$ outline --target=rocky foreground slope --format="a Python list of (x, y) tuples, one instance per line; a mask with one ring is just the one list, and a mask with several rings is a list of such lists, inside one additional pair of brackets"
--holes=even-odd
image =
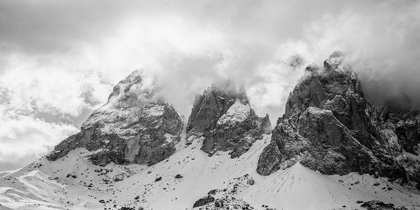
[(384, 177), (404, 183), (411, 181), (420, 189), (420, 162), (418, 158), (419, 153), (420, 135), (419, 117), (418, 112), (398, 110), (388, 107), (377, 109), (366, 100), (362, 90), (360, 81), (350, 67), (341, 65), (344, 58), (341, 53), (335, 52), (330, 58), (325, 61), (323, 69), (315, 66), (308, 66), (304, 77), (295, 88), (288, 98), (285, 114), (279, 119), (273, 132), (271, 142), (264, 150), (260, 157), (257, 172), (262, 175), (268, 175), (280, 169), (284, 169), (298, 162), (307, 167), (327, 175), (338, 174), (342, 175), (354, 172)]
[(110, 95), (106, 104), (93, 112), (82, 126), (80, 132), (74, 135), (69, 137), (56, 146), (52, 152), (46, 157), (50, 160), (53, 161), (66, 155), (71, 151), (77, 148), (84, 148), (90, 151), (96, 151), (88, 158), (95, 164), (104, 166), (111, 162), (118, 164), (126, 164), (131, 163), (152, 165), (157, 163), (172, 155), (175, 151), (175, 145), (180, 141), (180, 137), (183, 127), (183, 122), (176, 110), (159, 95), (159, 90), (155, 87), (153, 79), (148, 78), (142, 71), (135, 71), (116, 85)]

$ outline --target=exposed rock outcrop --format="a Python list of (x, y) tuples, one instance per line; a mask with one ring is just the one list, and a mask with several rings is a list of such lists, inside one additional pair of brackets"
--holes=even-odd
[(80, 147), (85, 148), (90, 151), (95, 151), (89, 158), (93, 163), (99, 165), (105, 165), (111, 162), (118, 164), (132, 163), (152, 165), (172, 155), (175, 151), (175, 144), (179, 142), (183, 126), (182, 120), (174, 108), (161, 97), (159, 97), (159, 90), (155, 87), (154, 80), (149, 78), (142, 71), (135, 71), (126, 78), (117, 84), (110, 95), (107, 103), (93, 112), (82, 126), (80, 132), (74, 135), (69, 137), (56, 146), (47, 158), (52, 161), (64, 156), (70, 151)]
[[(228, 182), (226, 188), (220, 189), (216, 189), (210, 190), (206, 196), (199, 199), (194, 203), (193, 208), (204, 209), (212, 209), (225, 210), (234, 209), (251, 210), (256, 209), (242, 199), (237, 195), (247, 191), (251, 184), (248, 183), (254, 183), (254, 179), (248, 174), (238, 177), (233, 178), (232, 180)], [(266, 210), (267, 209), (272, 209), (267, 206)]]
[(200, 137), (204, 137), (203, 144), (201, 149), (210, 155), (214, 154), (217, 151), (229, 151), (232, 158), (238, 157), (246, 152), (255, 141), (262, 138), (262, 134), (271, 132), (271, 123), (267, 114), (264, 118), (258, 117), (250, 105), (249, 100), (245, 92), (244, 88), (237, 89), (231, 80), (214, 85), (206, 90), (203, 94), (196, 97), (192, 111), (188, 121), (186, 131), (188, 140)]
[(207, 204), (215, 201), (214, 197), (213, 197), (209, 195), (209, 196), (201, 198), (194, 203), (193, 208), (194, 208), (206, 205)]
[(408, 208), (404, 207), (405, 206), (399, 207), (395, 207), (394, 204), (387, 204), (381, 201), (376, 200), (372, 200), (372, 201), (365, 202), (360, 206), (369, 210), (408, 210)]
[[(378, 109), (371, 105), (365, 98), (362, 90), (360, 81), (355, 73), (351, 71), (351, 67), (342, 65), (344, 57), (341, 53), (335, 52), (324, 63), (324, 69), (312, 65), (307, 67), (305, 75), (289, 96), (286, 106), (285, 114), (278, 121), (273, 133), (271, 142), (264, 150), (259, 159), (257, 172), (262, 175), (268, 175), (282, 168), (288, 167), (299, 161), (303, 165), (324, 174), (338, 174), (343, 175), (351, 172), (368, 173), (373, 175), (387, 177), (393, 180), (397, 179), (403, 182), (410, 180), (419, 182), (418, 166), (420, 158), (418, 157), (420, 140), (419, 135), (419, 118), (417, 112), (392, 109), (388, 107)], [(407, 156), (404, 151), (413, 153)]]

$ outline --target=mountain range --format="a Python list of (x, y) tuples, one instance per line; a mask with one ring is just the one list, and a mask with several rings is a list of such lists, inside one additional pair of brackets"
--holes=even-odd
[(368, 101), (363, 92), (363, 85), (350, 65), (344, 64), (345, 55), (337, 51), (324, 61), (324, 66), (309, 65), (305, 69), (305, 73), (287, 99), (285, 114), (272, 124), (268, 115), (258, 117), (253, 109), (244, 87), (237, 87), (231, 79), (215, 83), (195, 98), (191, 112), (187, 121), (165, 98), (156, 80), (142, 71), (135, 71), (115, 86), (106, 103), (92, 113), (82, 126), (80, 132), (65, 139), (48, 154), (27, 166), (15, 171), (0, 173), (0, 209), (100, 209), (127, 210), (204, 209), (262, 209), (266, 210), (295, 209), (420, 209), (420, 112), (390, 105), (377, 106)]

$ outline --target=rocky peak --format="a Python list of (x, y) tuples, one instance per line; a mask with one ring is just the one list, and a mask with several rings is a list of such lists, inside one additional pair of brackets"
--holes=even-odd
[(226, 113), (230, 107), (236, 103), (238, 106), (242, 105), (245, 110), (250, 109), (249, 101), (244, 90), (238, 90), (235, 85), (231, 80), (226, 80), (221, 82), (215, 83), (210, 87), (205, 90), (202, 95), (197, 95), (195, 99), (193, 107), (192, 112), (189, 118), (186, 131), (188, 133), (193, 132), (198, 133), (203, 132), (207, 129), (213, 129), (217, 122), (215, 119), (219, 119), (222, 115)]
[(336, 51), (332, 53), (329, 58), (324, 61), (324, 68), (326, 71), (333, 70), (337, 69), (340, 65), (341, 66), (344, 59), (344, 55), (343, 53), (339, 51)]
[(187, 139), (192, 139), (204, 136), (203, 145), (201, 149), (211, 155), (217, 151), (230, 151), (231, 157), (236, 157), (241, 155), (246, 152), (255, 140), (262, 138), (262, 134), (271, 130), (271, 124), (268, 115), (264, 118), (259, 118), (251, 107), (244, 86), (238, 89), (232, 81), (228, 80), (214, 84), (209, 88), (205, 90), (203, 94), (196, 97), (192, 111), (187, 124)]
[(416, 150), (415, 146), (410, 150), (409, 145), (418, 145), (420, 141), (418, 137), (419, 131), (418, 120), (406, 110), (399, 112), (381, 110), (374, 107), (365, 99), (359, 79), (349, 66), (342, 66), (344, 58), (342, 53), (334, 52), (324, 63), (324, 68), (320, 69), (313, 65), (306, 68), (307, 72), (304, 77), (289, 95), (284, 116), (279, 119), (273, 132), (271, 142), (264, 150), (260, 157), (257, 172), (263, 175), (267, 175), (282, 168), (286, 168), (298, 162), (307, 167), (325, 174), (345, 174), (352, 172), (367, 173), (405, 182), (409, 179), (420, 181), (418, 174), (412, 172), (418, 170), (411, 166), (419, 164), (419, 159), (406, 157), (402, 150), (411, 151)]
[(131, 163), (145, 164), (152, 165), (172, 155), (175, 151), (175, 146), (179, 141), (183, 126), (182, 120), (171, 104), (167, 103), (160, 95), (153, 78), (149, 77), (142, 71), (135, 71), (116, 85), (109, 97), (107, 103), (92, 113), (83, 125), (79, 133), (69, 137), (56, 146), (52, 152), (46, 157), (50, 160), (55, 160), (66, 155), (70, 151), (80, 147), (84, 148), (90, 151), (96, 151), (89, 157), (92, 162), (99, 165), (107, 165), (110, 161), (118, 164)]
[(159, 95), (159, 91), (155, 83), (155, 78), (148, 75), (143, 71), (139, 70), (136, 70), (122, 80), (114, 87), (112, 93), (109, 95), (107, 103), (101, 108), (109, 107), (118, 108), (125, 108), (137, 106), (137, 105), (150, 102), (164, 103), (163, 99)]
[[(343, 58), (340, 53), (336, 51), (323, 63), (326, 64), (323, 69), (319, 69), (316, 65), (311, 65), (306, 68), (307, 73), (290, 94), (286, 104), (286, 109), (283, 118), (290, 118), (295, 123), (300, 112), (301, 113), (309, 107), (318, 107), (324, 109), (331, 109), (338, 117), (340, 119), (351, 116), (358, 116), (357, 111), (351, 107), (358, 104), (363, 107), (366, 103), (363, 92), (361, 88), (361, 84), (355, 72), (351, 71), (349, 67), (340, 66)], [(342, 122), (347, 125), (352, 122)], [(340, 59), (338, 61), (333, 59)]]

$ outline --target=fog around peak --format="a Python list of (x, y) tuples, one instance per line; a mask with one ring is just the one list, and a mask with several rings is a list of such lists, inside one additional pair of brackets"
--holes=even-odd
[[(304, 68), (313, 62), (319, 66), (337, 49), (346, 54), (346, 61), (358, 73), (367, 96), (377, 103), (401, 102), (412, 107), (420, 107), (420, 98), (416, 95), (420, 88), (420, 36), (420, 2), (412, 0), (404, 1), (338, 1), (334, 0), (306, 1), (220, 1), (130, 1), (124, 2), (107, 0), (77, 1), (57, 1), (45, 0), (31, 2), (16, 0), (0, 2), (0, 28), (0, 119), (0, 167), (21, 166), (45, 153), (66, 136), (75, 133), (91, 112), (106, 102), (113, 86), (136, 69), (143, 69), (149, 74), (155, 76), (164, 96), (179, 112), (187, 117), (192, 107), (195, 95), (200, 94), (213, 83), (229, 79), (238, 86), (243, 83), (252, 106), (258, 115), (263, 116), (268, 113), (273, 123), (283, 114), (286, 101), (290, 91), (304, 74)], [(25, 148), (16, 152), (15, 147)]]

